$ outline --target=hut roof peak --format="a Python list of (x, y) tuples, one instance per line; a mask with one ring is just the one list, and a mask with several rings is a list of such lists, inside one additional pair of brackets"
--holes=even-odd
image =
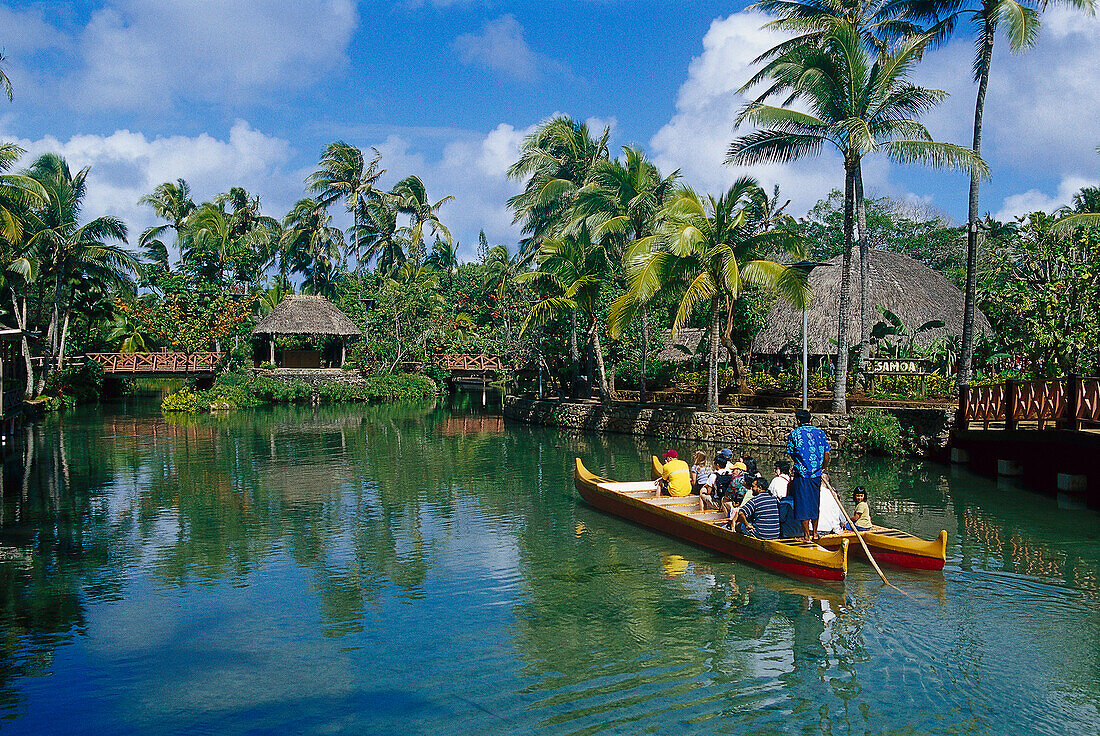
[(328, 335), (346, 337), (361, 337), (361, 331), (350, 318), (324, 296), (312, 295), (287, 295), (272, 311), (256, 324), (252, 331), (252, 335)]

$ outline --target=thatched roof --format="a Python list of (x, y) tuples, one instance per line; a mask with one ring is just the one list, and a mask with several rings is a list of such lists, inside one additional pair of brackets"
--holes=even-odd
[[(665, 330), (663, 334), (666, 347), (659, 352), (656, 357), (660, 360), (677, 363), (704, 360), (708, 350), (706, 339), (710, 330), (706, 328), (682, 328), (677, 332), (675, 340), (671, 335), (671, 330)], [(728, 351), (720, 345), (719, 352), (719, 362), (725, 362), (729, 360)]]
[[(942, 320), (946, 327), (922, 332), (915, 340), (916, 346), (925, 347), (946, 335), (961, 336), (964, 306), (964, 294), (940, 274), (915, 259), (889, 251), (871, 250), (869, 283), (870, 327), (882, 319), (880, 306), (895, 313), (908, 329), (914, 330), (932, 320)], [(809, 353), (817, 355), (835, 354), (838, 322), (843, 256), (837, 256), (811, 272), (809, 281), (814, 301), (807, 313)], [(760, 354), (801, 353), (802, 313), (780, 299), (769, 313), (765, 326), (754, 339), (753, 352)], [(859, 342), (860, 289), (859, 284), (860, 261), (858, 251), (852, 259), (850, 341), (853, 346)], [(991, 334), (992, 330), (986, 317), (978, 311), (975, 324), (976, 336)]]
[(289, 295), (282, 301), (252, 329), (252, 335), (326, 335), (350, 337), (362, 335), (361, 331), (345, 314), (323, 296), (299, 295)]

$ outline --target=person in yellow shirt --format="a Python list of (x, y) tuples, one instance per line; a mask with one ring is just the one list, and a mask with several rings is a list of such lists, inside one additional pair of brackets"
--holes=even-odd
[(657, 482), (657, 495), (661, 495), (662, 491), (666, 491), (671, 496), (689, 496), (692, 490), (691, 484), (690, 469), (687, 463), (679, 459), (677, 451), (669, 450), (661, 457), (665, 460), (662, 469), (662, 477)]

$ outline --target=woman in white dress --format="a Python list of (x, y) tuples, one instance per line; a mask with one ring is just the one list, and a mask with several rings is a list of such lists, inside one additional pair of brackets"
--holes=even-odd
[(823, 473), (820, 488), (820, 506), (818, 524), (818, 534), (829, 534), (840, 533), (843, 529), (844, 519), (843, 514), (833, 494), (827, 473)]

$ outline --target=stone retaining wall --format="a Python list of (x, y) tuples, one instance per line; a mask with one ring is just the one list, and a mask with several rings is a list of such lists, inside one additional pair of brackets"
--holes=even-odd
[[(638, 407), (630, 405), (602, 405), (596, 402), (561, 402), (508, 396), (505, 400), (504, 413), (506, 420), (546, 426), (704, 442), (713, 444), (785, 446), (787, 436), (796, 425), (793, 414), (788, 412), (724, 412), (712, 413), (674, 407)], [(816, 414), (813, 422), (824, 429), (832, 444), (841, 448), (848, 428), (847, 415)]]
[(365, 386), (366, 382), (358, 371), (347, 371), (338, 368), (326, 369), (285, 369), (281, 368), (272, 370), (255, 369), (255, 373), (283, 382), (303, 381), (315, 389), (321, 385), (335, 383), (356, 386)]
[[(582, 430), (667, 438), (715, 444), (785, 446), (787, 436), (795, 425), (793, 413), (788, 411), (727, 411), (712, 413), (671, 406), (637, 406), (626, 404), (601, 405), (597, 402), (582, 401), (564, 402), (507, 396), (505, 400), (504, 413), (506, 421)], [(884, 408), (897, 416), (906, 436), (906, 453), (922, 456), (938, 456), (945, 453), (954, 418), (952, 411), (936, 408)], [(849, 426), (849, 415), (814, 413), (814, 423), (825, 431), (835, 449), (843, 449)]]

